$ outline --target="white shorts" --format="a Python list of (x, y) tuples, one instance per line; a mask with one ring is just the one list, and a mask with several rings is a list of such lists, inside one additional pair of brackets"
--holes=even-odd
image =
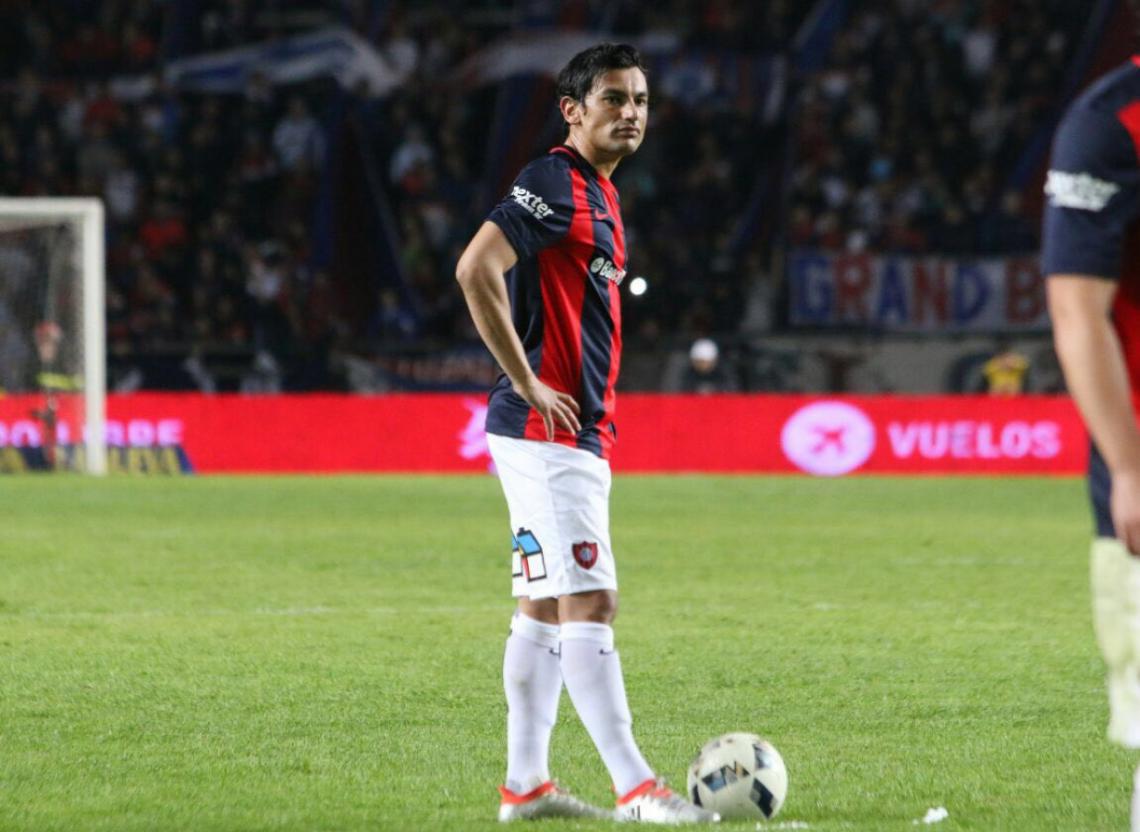
[(541, 441), (519, 439), (488, 434), (488, 443), (508, 505), (512, 535), (512, 592), (515, 597), (524, 596), (534, 600), (597, 590), (617, 590), (616, 573), (609, 533), (609, 501), (611, 474), (608, 462), (587, 451)]

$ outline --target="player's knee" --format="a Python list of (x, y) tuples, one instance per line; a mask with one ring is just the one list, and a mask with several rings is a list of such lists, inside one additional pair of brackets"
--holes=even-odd
[(559, 612), (561, 621), (579, 621), (597, 623), (609, 625), (615, 620), (618, 609), (617, 593), (610, 590), (596, 591), (563, 596), (560, 603)]
[(557, 598), (546, 598), (537, 600), (521, 597), (518, 600), (518, 610), (524, 615), (541, 623), (557, 625), (559, 621), (559, 608)]
[(616, 592), (605, 591), (607, 592), (598, 593), (600, 597), (597, 601), (593, 609), (593, 617), (588, 620), (609, 625), (613, 623), (616, 618), (618, 610), (618, 601)]

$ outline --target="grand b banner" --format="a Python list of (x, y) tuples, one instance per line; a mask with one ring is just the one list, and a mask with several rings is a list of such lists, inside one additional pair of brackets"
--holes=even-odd
[[(1089, 445), (1079, 417), (1068, 397), (903, 396), (823, 397), (795, 395), (745, 395), (687, 396), (628, 394), (620, 398), (617, 418), (620, 432), (612, 463), (618, 472), (802, 473), (821, 476), (860, 474), (1023, 474), (1074, 475), (1083, 472)], [(452, 394), (242, 396), (186, 394), (136, 394), (109, 396), (107, 431), (112, 471), (139, 474), (218, 473), (485, 472), (491, 469), (485, 431), (486, 402), (483, 396)], [(35, 396), (0, 397), (0, 472), (18, 472), (37, 467), (45, 444), (44, 426), (34, 418)], [(73, 453), (81, 429), (62, 423), (56, 426), (58, 447)]]
[(789, 321), (794, 326), (824, 328), (858, 328), (898, 332), (1020, 332), (1043, 331), (1049, 329), (1043, 281), (1036, 256), (975, 259), (856, 254), (832, 254), (801, 250), (792, 252), (788, 259)]

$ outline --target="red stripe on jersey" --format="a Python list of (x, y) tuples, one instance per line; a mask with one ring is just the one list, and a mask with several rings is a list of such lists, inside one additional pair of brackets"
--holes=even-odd
[(1117, 112), (1117, 118), (1125, 128), (1131, 137), (1139, 159), (1140, 157), (1140, 100), (1130, 104)]
[(1140, 226), (1135, 225), (1127, 231), (1123, 246), (1122, 271), (1112, 309), (1112, 320), (1120, 342), (1133, 394), (1140, 393), (1140, 258)]
[[(1121, 277), (1113, 306), (1113, 321), (1120, 341), (1133, 391), (1140, 391), (1140, 291), (1140, 281), (1138, 277), (1135, 257), (1140, 253), (1140, 233), (1135, 229), (1130, 229), (1124, 242)], [(1140, 100), (1123, 107), (1117, 113), (1117, 118), (1129, 133), (1140, 162)]]
[[(607, 281), (608, 285), (610, 313), (613, 324), (610, 351), (610, 364), (603, 401), (604, 414), (598, 425), (603, 459), (610, 459), (614, 440), (611, 428), (616, 407), (616, 384), (620, 368), (622, 345), (621, 322), (621, 297), (619, 284), (614, 281)], [(614, 248), (614, 264), (619, 269), (626, 269), (626, 249), (623, 224), (615, 189), (610, 180), (598, 179), (610, 215), (614, 220), (613, 238)]]
[[(574, 212), (569, 230), (563, 241), (538, 253), (539, 276), (543, 302), (543, 340), (538, 380), (558, 391), (568, 393), (580, 401), (582, 370), (581, 315), (587, 284), (587, 276), (583, 266), (582, 253), (574, 248), (577, 241), (593, 239), (592, 221), (586, 198), (586, 181), (578, 169), (570, 168)], [(547, 434), (541, 415), (532, 408), (528, 415), (524, 438), (546, 440)], [(555, 427), (555, 441), (576, 448), (576, 436), (557, 423)], [(592, 241), (586, 255), (592, 250)]]

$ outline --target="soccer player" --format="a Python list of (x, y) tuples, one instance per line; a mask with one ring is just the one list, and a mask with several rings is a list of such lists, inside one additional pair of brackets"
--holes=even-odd
[[(487, 421), (488, 440), (508, 506), (513, 539), (513, 593), (518, 599), (505, 650), (503, 674), (508, 708), (506, 778), (498, 817), (504, 821), (554, 816), (605, 817), (655, 823), (712, 822), (720, 817), (686, 802), (657, 778), (636, 745), (612, 626), (617, 606), (617, 582), (609, 532), (610, 454), (615, 441), (614, 407), (621, 348), (620, 284), (626, 273), (627, 254), (618, 193), (609, 179), (621, 160), (638, 149), (646, 131), (649, 97), (646, 76), (637, 51), (632, 46), (603, 43), (575, 55), (557, 77), (558, 104), (567, 128), (566, 141), (525, 167), (502, 202), (493, 209), (460, 258), (456, 274), (479, 333), (504, 372), (490, 394)], [(613, 813), (588, 805), (551, 781), (547, 751), (563, 682), (609, 773), (618, 799)]]
[[(1140, 438), (1132, 399), (1140, 387), (1140, 61), (1140, 54), (1096, 82), (1071, 105), (1056, 133), (1048, 178), (1042, 261), (1057, 353), (1069, 388), (1092, 437), (1087, 476), (1096, 532), (1091, 548), (1091, 578), (1095, 632), (1106, 664), (1110, 712), (1108, 739), (1127, 748), (1140, 748)], [(1134, 780), (1131, 829), (1140, 832), (1140, 767)]]

